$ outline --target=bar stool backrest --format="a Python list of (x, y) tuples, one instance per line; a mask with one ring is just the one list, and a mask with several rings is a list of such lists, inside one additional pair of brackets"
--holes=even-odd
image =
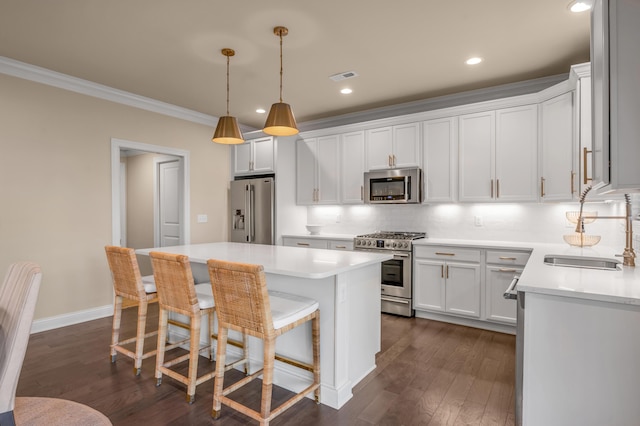
[(200, 311), (192, 273), (188, 256), (161, 252), (150, 252), (150, 256), (152, 264), (159, 303), (161, 308), (168, 308), (172, 311), (186, 315)]
[(113, 246), (106, 246), (105, 249), (108, 262), (112, 275), (114, 290), (117, 295), (132, 299), (140, 300), (146, 297), (146, 293), (143, 285), (141, 276), (134, 249), (130, 248)]
[(266, 279), (262, 265), (256, 265), (210, 259), (208, 264), (219, 323), (226, 323), (229, 327), (259, 337), (274, 335), (273, 323), (266, 283)]

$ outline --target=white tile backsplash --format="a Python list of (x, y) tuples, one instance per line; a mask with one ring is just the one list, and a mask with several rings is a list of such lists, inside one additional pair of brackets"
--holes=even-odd
[[(324, 224), (323, 233), (351, 234), (362, 234), (380, 230), (389, 231), (425, 231), (429, 237), (440, 238), (534, 242), (563, 243), (562, 235), (573, 233), (576, 227), (565, 218), (565, 211), (579, 210), (579, 203), (540, 204), (464, 204), (420, 205), (397, 205), (312, 206), (307, 208), (307, 223), (317, 223)], [(585, 225), (587, 234), (598, 235), (602, 237), (600, 244), (616, 247), (624, 247), (624, 220), (601, 220)], [(599, 216), (624, 215), (624, 204), (621, 200), (609, 203), (590, 203), (585, 205), (585, 210), (597, 211)], [(635, 232), (640, 235), (640, 228)]]

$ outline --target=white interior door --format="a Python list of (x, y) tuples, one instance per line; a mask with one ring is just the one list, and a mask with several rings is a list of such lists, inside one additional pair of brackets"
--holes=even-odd
[(158, 239), (155, 246), (173, 246), (182, 244), (181, 232), (183, 219), (180, 208), (182, 197), (180, 180), (182, 175), (181, 170), (181, 165), (179, 160), (173, 160), (158, 163), (157, 181), (158, 185), (157, 209), (158, 215)]

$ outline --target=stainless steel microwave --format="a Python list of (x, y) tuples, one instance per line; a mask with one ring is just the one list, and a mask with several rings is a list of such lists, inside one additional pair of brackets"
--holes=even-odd
[(364, 199), (365, 203), (376, 204), (410, 204), (422, 202), (422, 172), (420, 168), (405, 168), (403, 169), (395, 169), (371, 171), (364, 173)]

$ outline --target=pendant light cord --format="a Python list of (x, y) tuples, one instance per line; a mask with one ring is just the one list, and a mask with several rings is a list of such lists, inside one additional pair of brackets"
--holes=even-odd
[(229, 116), (229, 93), (230, 89), (229, 80), (229, 71), (230, 57), (231, 56), (227, 55), (227, 70), (226, 77), (227, 81), (226, 92), (227, 90), (226, 106), (227, 114), (225, 115)]
[(283, 101), (282, 93), (283, 91), (283, 83), (282, 85), (283, 77), (283, 41), (282, 30), (279, 35), (280, 41), (280, 103), (284, 102)]

